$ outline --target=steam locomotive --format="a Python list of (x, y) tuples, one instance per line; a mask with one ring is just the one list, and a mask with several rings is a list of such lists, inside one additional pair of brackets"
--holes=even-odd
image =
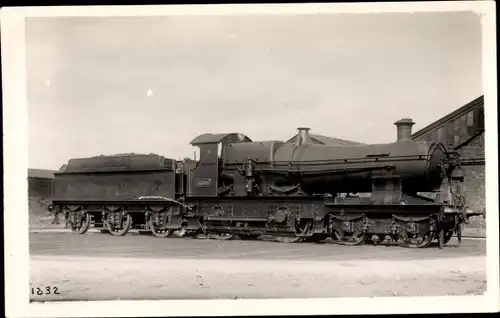
[(397, 121), (397, 141), (385, 144), (357, 145), (325, 145), (312, 143), (308, 128), (299, 128), (295, 143), (272, 140), (255, 142), (241, 133), (203, 134), (190, 141), (192, 145), (199, 148), (200, 159), (179, 161), (157, 155), (129, 155), (71, 159), (65, 167), (55, 174), (55, 193), (51, 208), (66, 215), (69, 226), (76, 233), (85, 234), (91, 226), (117, 236), (125, 235), (131, 228), (151, 233), (157, 237), (205, 234), (218, 239), (255, 239), (262, 235), (267, 235), (280, 242), (320, 241), (331, 238), (336, 242), (347, 245), (394, 243), (409, 247), (427, 247), (436, 239), (441, 248), (456, 234), (460, 243), (462, 226), (472, 216), (481, 214), (469, 209), (460, 191), (463, 178), (458, 154), (447, 150), (442, 143), (411, 141), (412, 120), (407, 118)]

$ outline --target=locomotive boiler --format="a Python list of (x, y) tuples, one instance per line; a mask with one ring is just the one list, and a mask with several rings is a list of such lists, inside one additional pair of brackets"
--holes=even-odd
[(310, 143), (309, 128), (300, 128), (295, 143), (284, 143), (276, 141), (252, 143), (239, 143), (229, 144), (223, 156), (224, 168), (229, 169), (233, 166), (235, 170), (245, 160), (244, 156), (249, 155), (248, 159), (251, 163), (252, 169), (261, 176), (260, 195), (266, 195), (270, 194), (267, 184), (271, 181), (275, 189), (298, 186), (309, 195), (330, 193), (328, 194), (370, 192), (377, 183), (376, 179), (383, 180), (383, 185), (392, 182), (401, 183), (402, 191), (409, 194), (415, 194), (419, 192), (433, 192), (440, 189), (447, 170), (453, 169), (449, 156), (444, 145), (440, 143), (418, 142), (411, 141), (411, 127), (414, 123), (409, 119), (403, 119), (395, 123), (398, 127), (398, 137), (396, 142), (386, 144), (364, 145), (319, 145)]
[(155, 155), (102, 157), (73, 160), (55, 176), (56, 192), (53, 207), (66, 213), (74, 232), (83, 233), (93, 226), (116, 235), (124, 235), (132, 228), (148, 231), (158, 237), (204, 233), (219, 239), (238, 237), (242, 239), (254, 239), (261, 235), (270, 235), (279, 242), (316, 241), (330, 239), (342, 244), (357, 245), (368, 241), (373, 243), (396, 242), (411, 247), (427, 247), (436, 239), (442, 248), (455, 233), (461, 239), (461, 226), (469, 217), (480, 214), (467, 209), (459, 184), (463, 181), (458, 154), (448, 151), (443, 144), (432, 142), (415, 142), (411, 140), (412, 119), (403, 119), (395, 123), (398, 135), (394, 142), (384, 144), (341, 146), (312, 144), (308, 128), (299, 128), (295, 144), (276, 140), (254, 141), (240, 133), (218, 134), (202, 134), (191, 141), (192, 146), (199, 147), (199, 160), (181, 162)]

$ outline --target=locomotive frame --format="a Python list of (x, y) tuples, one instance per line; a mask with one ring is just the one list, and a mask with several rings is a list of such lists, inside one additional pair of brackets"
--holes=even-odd
[[(428, 247), (436, 239), (441, 249), (455, 234), (460, 244), (463, 223), (468, 223), (469, 217), (484, 214), (472, 211), (465, 205), (464, 196), (460, 194), (460, 185), (463, 181), (458, 154), (448, 151), (439, 144), (426, 145), (429, 155), (419, 153), (402, 156), (391, 156), (391, 152), (368, 153), (354, 158), (329, 158), (317, 160), (291, 160), (296, 156), (305, 156), (310, 148), (308, 129), (299, 128), (297, 143), (291, 146), (279, 141), (255, 142), (240, 133), (199, 135), (190, 143), (200, 149), (200, 159), (193, 164), (147, 155), (94, 159), (71, 159), (65, 171), (55, 173), (56, 195), (51, 207), (65, 214), (72, 231), (85, 234), (91, 226), (117, 236), (126, 235), (131, 228), (152, 233), (155, 237), (166, 237), (205, 234), (217, 239), (230, 239), (237, 236), (244, 240), (257, 238), (262, 235), (270, 235), (278, 242), (316, 242), (331, 238), (343, 245), (395, 243), (408, 247)], [(409, 177), (418, 165), (429, 169), (431, 154), (438, 150), (446, 156), (439, 163), (439, 181), (445, 180), (435, 192), (434, 200), (418, 194), (414, 190), (419, 188), (419, 183)], [(147, 182), (149, 189), (119, 189), (110, 194), (107, 188), (99, 195), (99, 199), (69, 194), (64, 191), (74, 188), (81, 181), (93, 191), (98, 183), (107, 178), (116, 186), (125, 175), (134, 183)], [(418, 149), (410, 139), (413, 122), (408, 118), (395, 123), (398, 128), (398, 142), (386, 147), (375, 147), (376, 150)], [(337, 186), (346, 188), (346, 193), (312, 192), (319, 188), (307, 188), (307, 180), (332, 180), (319, 190)], [(273, 158), (280, 151), (286, 151), (292, 148), (290, 159), (280, 161)], [(364, 188), (371, 185), (368, 196), (352, 195), (350, 190)], [(344, 148), (345, 152), (365, 151), (367, 146), (352, 146), (365, 148)], [(330, 149), (334, 155), (342, 151), (342, 147)], [(148, 164), (133, 164), (137, 157)], [(426, 170), (428, 179), (432, 177), (430, 170)], [(129, 193), (137, 194), (128, 198)], [(399, 173), (408, 170), (409, 174)]]

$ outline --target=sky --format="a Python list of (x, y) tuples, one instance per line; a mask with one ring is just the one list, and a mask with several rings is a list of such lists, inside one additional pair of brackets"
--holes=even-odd
[(295, 135), (297, 127), (311, 127), (311, 133), (369, 143), (393, 142), (396, 138), (395, 121), (408, 116), (415, 121), (414, 132), (482, 95), (481, 25), (479, 16), (471, 12), (438, 13), (348, 14), (248, 16), (80, 17), (50, 18), (28, 18), (26, 24), (26, 59), (28, 106), (29, 168), (57, 169), (72, 158), (119, 153), (154, 153), (178, 159), (194, 154), (190, 141), (202, 133), (242, 132), (254, 140), (286, 140)]

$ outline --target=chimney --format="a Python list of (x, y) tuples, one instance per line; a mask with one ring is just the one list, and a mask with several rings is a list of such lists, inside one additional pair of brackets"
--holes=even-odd
[(412, 130), (412, 126), (415, 124), (412, 119), (408, 118), (404, 118), (394, 123), (397, 127), (397, 141), (411, 141)]
[(310, 141), (310, 137), (309, 132), (310, 128), (299, 127), (298, 129), (298, 133), (296, 139), (295, 145), (298, 146), (309, 144), (311, 140)]

